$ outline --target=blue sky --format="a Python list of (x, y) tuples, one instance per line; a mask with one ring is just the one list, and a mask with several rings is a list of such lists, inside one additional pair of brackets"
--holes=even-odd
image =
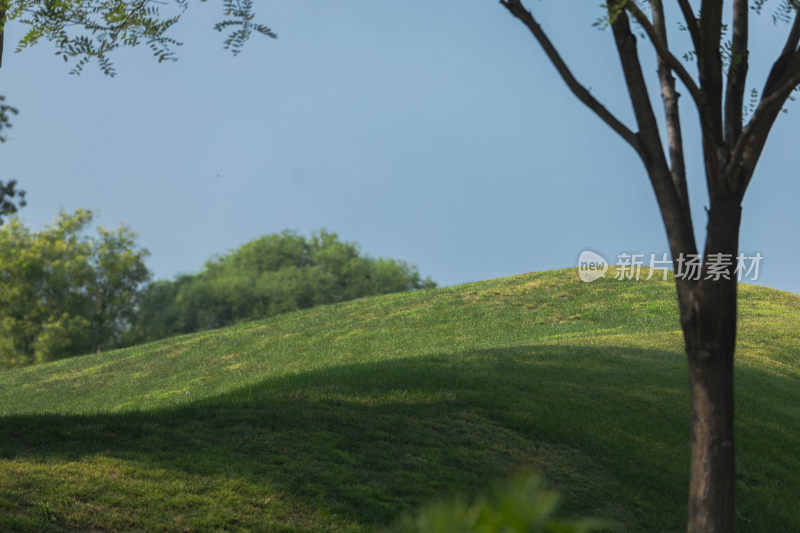
[[(90, 67), (82, 76), (72, 76), (47, 42), (19, 54), (11, 53), (23, 27), (9, 24), (0, 90), (20, 110), (6, 144), (0, 147), (0, 177), (18, 179), (29, 194), (29, 205), (20, 216), (37, 229), (60, 209), (97, 209), (101, 225), (114, 226), (123, 221), (140, 234), (140, 243), (152, 252), (148, 264), (159, 279), (198, 270), (205, 260), (263, 234), (290, 228), (305, 232), (327, 227), (372, 255), (404, 258), (444, 285), (575, 265), (579, 253), (587, 247), (602, 252), (612, 263), (619, 252), (666, 252), (666, 240), (647, 177), (631, 149), (568, 92), (526, 29), (493, 0), (453, 0), (401, 2), (354, 0), (339, 2), (257, 2), (258, 17), (279, 33), (279, 40), (254, 37), (237, 58), (222, 50), (222, 37), (210, 28), (220, 16), (219, 2), (193, 5), (174, 34), (182, 42), (176, 63), (156, 64), (146, 48), (123, 51), (114, 57), (119, 74), (111, 80)], [(800, 252), (797, 248), (800, 151), (797, 146), (800, 111), (795, 104), (777, 123), (744, 205), (741, 250), (763, 254), (760, 283), (800, 293)], [(591, 27), (600, 13), (596, 2), (565, 3), (529, 2), (578, 77), (623, 120), (633, 124), (610, 34)], [(702, 237), (706, 199), (696, 123), (687, 98), (682, 99), (695, 223)], [(768, 15), (755, 21), (751, 81), (760, 88), (767, 71), (763, 59), (778, 51), (787, 28), (773, 25)], [(652, 51), (642, 44), (646, 73), (654, 74)], [(688, 49), (683, 33), (675, 32), (675, 50)]]

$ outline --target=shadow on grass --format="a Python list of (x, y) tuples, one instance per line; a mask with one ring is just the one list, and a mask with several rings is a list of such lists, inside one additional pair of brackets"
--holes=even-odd
[[(592, 348), (530, 346), (337, 366), (273, 379), (217, 397), (187, 401), (184, 406), (161, 410), (92, 415), (27, 415), (0, 417), (0, 464), (80, 465), (105, 457), (135, 465), (107, 490), (130, 491), (115, 504), (151, 512), (188, 513), (183, 522), (137, 521), (130, 517), (114, 518), (114, 524), (151, 528), (255, 527), (233, 513), (219, 522), (202, 521), (185, 509), (167, 509), (133, 482), (138, 478), (179, 475), (183, 479), (209, 481), (177, 490), (204, 492), (213, 499), (247, 486), (247, 494), (231, 499), (232, 505), (257, 509), (269, 491), (257, 495), (252, 487), (273, 487), (289, 508), (275, 520), (295, 523), (298, 529), (358, 530), (391, 523), (402, 514), (444, 493), (483, 493), (491, 480), (502, 479), (523, 467), (540, 471), (566, 497), (565, 513), (617, 519), (633, 530), (678, 530), (684, 527), (688, 457), (688, 404), (684, 361), (678, 354), (623, 347)], [(20, 467), (14, 487), (20, 499), (15, 514), (47, 513), (35, 475)], [(64, 527), (102, 527), (105, 519), (86, 512), (69, 517), (69, 504), (56, 517)], [(108, 479), (119, 463), (106, 467), (93, 463), (87, 479)], [(69, 500), (71, 488), (52, 486), (60, 501)], [(93, 496), (82, 491), (74, 505), (90, 505)], [(316, 515), (310, 523), (292, 520), (303, 512)], [(765, 523), (785, 526), (785, 519), (777, 515)]]

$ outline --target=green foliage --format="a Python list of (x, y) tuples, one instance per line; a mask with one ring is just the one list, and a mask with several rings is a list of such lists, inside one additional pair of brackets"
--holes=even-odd
[(247, 40), (248, 40), (253, 31), (272, 38), (277, 38), (277, 34), (265, 25), (253, 22), (254, 17), (252, 0), (224, 0), (224, 14), (226, 19), (215, 24), (214, 29), (222, 33), (226, 29), (232, 29), (224, 43), (224, 48), (231, 50), (234, 55), (238, 54)]
[(332, 303), (366, 296), (436, 287), (430, 279), (422, 279), (416, 268), (401, 261), (363, 256), (355, 243), (341, 242), (336, 234), (322, 231), (307, 238), (289, 231), (278, 234), (267, 235), (249, 242), (226, 255), (210, 260), (199, 274), (180, 276), (173, 281), (162, 281), (151, 284), (143, 296), (138, 315), (127, 342), (131, 343), (160, 338), (174, 334), (216, 328), (240, 321), (262, 318), (326, 303)]
[(579, 521), (569, 521), (557, 519), (555, 515), (560, 502), (560, 496), (554, 491), (546, 488), (541, 478), (530, 474), (517, 476), (508, 486), (495, 488), (493, 495), (488, 499), (480, 499), (471, 504), (461, 499), (438, 503), (425, 508), (416, 515), (404, 518), (398, 530), (404, 533), (587, 533), (601, 530), (608, 531), (614, 525), (604, 521), (586, 519)]
[[(800, 8), (800, 1), (796, 0), (779, 0), (773, 12), (772, 17), (773, 23), (783, 22), (784, 23), (792, 23), (793, 17)], [(769, 0), (755, 0), (752, 10), (760, 14)]]
[(25, 198), (26, 194), (24, 190), (18, 189), (16, 180), (11, 180), (6, 183), (0, 181), (0, 226), (3, 222), (3, 216), (16, 213), (20, 207), (24, 207), (26, 204)]
[[(16, 188), (17, 183), (15, 179), (7, 182), (0, 181), (0, 224), (3, 224), (3, 216), (13, 214), (17, 212), (19, 207), (25, 206), (25, 191)], [(18, 113), (17, 109), (4, 103), (6, 98), (0, 94), (0, 143), (6, 142), (5, 131), (11, 127), (10, 116)], [(0, 30), (0, 56), (2, 53), (2, 33)]]
[(6, 142), (5, 130), (11, 127), (10, 117), (17, 114), (18, 110), (12, 106), (5, 104), (5, 97), (0, 94), (0, 142)]
[[(159, 62), (175, 59), (174, 48), (182, 44), (169, 36), (169, 30), (179, 21), (189, 4), (189, 0), (0, 0), (0, 24), (17, 19), (29, 28), (17, 45), (18, 52), (37, 43), (43, 38), (52, 42), (55, 46), (57, 55), (63, 58), (65, 62), (73, 61), (71, 72), (77, 74), (94, 58), (99, 66), (106, 75), (112, 76), (116, 73), (109, 54), (120, 47), (147, 46)], [(223, 20), (214, 26), (217, 31), (231, 30), (223, 46), (236, 54), (254, 31), (273, 38), (277, 35), (269, 28), (255, 21), (252, 0), (223, 0)]]
[(133, 315), (140, 287), (150, 276), (144, 262), (147, 251), (136, 248), (134, 232), (124, 226), (112, 231), (99, 227), (97, 237), (88, 237), (85, 232), (92, 219), (92, 212), (81, 209), (72, 214), (61, 212), (52, 224), (39, 233), (32, 232), (15, 217), (0, 229), (0, 337), (0, 367), (47, 361), (112, 347), (117, 344)]

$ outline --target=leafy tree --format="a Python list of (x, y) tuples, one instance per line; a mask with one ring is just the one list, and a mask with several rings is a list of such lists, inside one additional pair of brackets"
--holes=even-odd
[(91, 240), (90, 261), (92, 272), (92, 278), (87, 290), (92, 349), (107, 349), (115, 346), (121, 341), (121, 336), (135, 316), (136, 307), (142, 284), (151, 278), (143, 260), (148, 252), (136, 248), (135, 235), (128, 227), (122, 226), (115, 230), (109, 230), (102, 227), (97, 228), (99, 238)]
[[(500, 0), (501, 4), (529, 29), (571, 92), (628, 143), (640, 157), (655, 193), (677, 273), (680, 269), (679, 258), (698, 254), (690, 211), (676, 77), (680, 80), (699, 119), (709, 199), (707, 230), (700, 280), (676, 277), (677, 296), (689, 369), (692, 422), (691, 467), (688, 521), (688, 532), (726, 532), (734, 530), (734, 489), (735, 485), (733, 372), (737, 319), (737, 279), (735, 273), (741, 215), (741, 204), (774, 122), (800, 81), (800, 1), (782, 0), (776, 5), (775, 20), (791, 24), (783, 49), (773, 62), (759, 92), (754, 87), (752, 111), (745, 113), (749, 62), (750, 17), (752, 12), (760, 12), (769, 0), (699, 0), (699, 17), (690, 0), (676, 2), (693, 46), (687, 57), (696, 59), (696, 75), (670, 50), (665, 9), (662, 0), (608, 0), (601, 23), (611, 29), (636, 123), (632, 130), (596, 99), (574, 75), (532, 13), (518, 0)], [(652, 46), (658, 61), (657, 82), (661, 89), (666, 131), (665, 146), (642, 69), (632, 22), (639, 26), (643, 38)], [(724, 276), (718, 279), (709, 274), (709, 264), (721, 265)]]
[(98, 228), (98, 237), (89, 237), (85, 232), (92, 219), (92, 212), (79, 209), (72, 215), (62, 211), (52, 224), (39, 233), (32, 232), (15, 217), (0, 229), (0, 359), (0, 366), (11, 366), (52, 360), (107, 348), (117, 344), (133, 315), (140, 287), (150, 276), (143, 261), (148, 252), (136, 247), (134, 234), (125, 226), (110, 230)]
[(143, 296), (138, 314), (128, 342), (139, 342), (175, 334), (220, 327), (239, 321), (257, 319), (325, 303), (337, 302), (365, 296), (435, 287), (434, 281), (421, 278), (416, 268), (398, 260), (363, 256), (355, 243), (342, 242), (336, 234), (322, 231), (307, 238), (289, 231), (256, 239), (225, 255), (211, 259), (199, 274), (180, 276), (173, 281), (161, 281), (151, 284)]

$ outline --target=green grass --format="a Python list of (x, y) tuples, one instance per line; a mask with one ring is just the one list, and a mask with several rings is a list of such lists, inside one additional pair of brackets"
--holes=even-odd
[[(531, 274), (443, 289), (363, 299), (132, 348), (0, 372), (0, 530), (293, 531), (372, 531), (390, 525), (422, 504), (455, 493), (475, 495), (520, 470), (536, 470), (565, 497), (564, 515), (618, 520), (630, 531), (676, 531), (684, 529), (688, 476), (689, 409), (686, 368), (671, 282), (601, 280), (586, 285), (570, 270)], [(738, 526), (741, 531), (800, 531), (800, 454), (800, 296), (745, 284), (740, 290), (741, 312), (737, 366)]]

